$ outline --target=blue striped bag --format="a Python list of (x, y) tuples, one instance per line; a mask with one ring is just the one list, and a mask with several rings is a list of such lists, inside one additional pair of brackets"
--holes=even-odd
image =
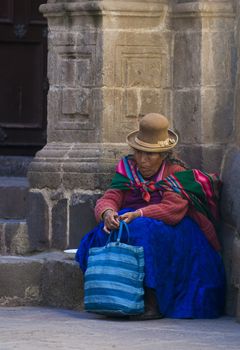
[(144, 254), (143, 247), (126, 244), (121, 242), (121, 237), (124, 228), (129, 238), (129, 230), (127, 224), (121, 220), (119, 229), (117, 233), (117, 239), (114, 239), (114, 235), (117, 231), (111, 232), (108, 242), (104, 247), (95, 247), (90, 249), (87, 268), (84, 278), (84, 303), (86, 311), (113, 316), (120, 316), (140, 314), (144, 312), (144, 301), (143, 297), (144, 293), (143, 287), (144, 269)]

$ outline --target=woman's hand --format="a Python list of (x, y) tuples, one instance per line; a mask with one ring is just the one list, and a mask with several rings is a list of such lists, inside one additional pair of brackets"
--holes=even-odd
[(126, 222), (127, 223), (129, 223), (134, 219), (141, 216), (141, 212), (138, 210), (137, 210), (133, 212), (127, 212), (123, 214), (120, 217), (119, 215), (119, 220), (122, 220)]
[(110, 230), (118, 229), (119, 227), (119, 218), (117, 212), (111, 209), (109, 209), (105, 211), (103, 215), (104, 225), (104, 226), (103, 230), (107, 233), (109, 234), (112, 231)]

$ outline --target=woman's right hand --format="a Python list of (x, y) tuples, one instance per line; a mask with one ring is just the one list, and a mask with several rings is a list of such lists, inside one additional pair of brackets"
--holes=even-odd
[(118, 229), (119, 227), (119, 221), (117, 212), (111, 209), (109, 209), (105, 211), (103, 215), (104, 224), (104, 228), (103, 229), (106, 233), (110, 234), (111, 230)]

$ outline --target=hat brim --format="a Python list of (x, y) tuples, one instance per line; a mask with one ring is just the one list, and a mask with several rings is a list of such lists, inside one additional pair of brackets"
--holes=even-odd
[(127, 135), (126, 142), (127, 140), (128, 145), (135, 149), (147, 152), (157, 152), (155, 153), (165, 152), (173, 148), (177, 145), (178, 141), (178, 136), (175, 132), (170, 129), (168, 129), (169, 138), (174, 139), (174, 143), (170, 144), (172, 145), (162, 147), (162, 146), (147, 147), (140, 145), (137, 143), (136, 143), (135, 139), (139, 131), (140, 130), (136, 130)]

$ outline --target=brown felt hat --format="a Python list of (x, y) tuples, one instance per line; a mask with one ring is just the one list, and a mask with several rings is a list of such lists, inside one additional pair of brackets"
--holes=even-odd
[(139, 130), (136, 130), (127, 135), (127, 142), (132, 148), (140, 150), (147, 152), (164, 152), (169, 150), (176, 146), (178, 141), (178, 137), (176, 133), (169, 128), (169, 123), (168, 119), (164, 116), (160, 114), (154, 113), (149, 113), (143, 117), (140, 121), (139, 126)]

